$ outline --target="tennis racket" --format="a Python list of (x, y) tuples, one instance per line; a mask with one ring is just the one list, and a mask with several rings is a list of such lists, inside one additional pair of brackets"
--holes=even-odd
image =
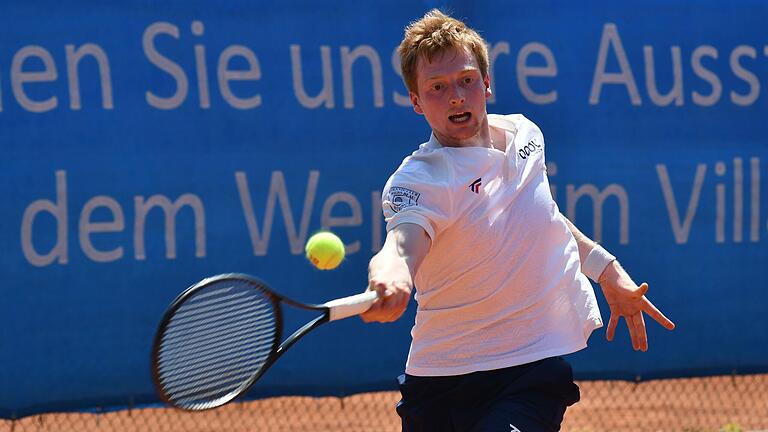
[[(271, 290), (264, 282), (245, 274), (223, 274), (205, 279), (187, 289), (176, 298), (165, 313), (154, 337), (151, 364), (154, 383), (162, 400), (180, 409), (196, 411), (219, 407), (245, 393), (268, 369), (284, 353), (303, 336), (324, 323), (360, 314), (368, 310), (378, 295), (373, 291), (334, 300), (319, 305), (305, 304), (287, 298)], [(307, 323), (282, 342), (282, 307), (284, 303), (298, 308), (320, 312), (319, 316)]]

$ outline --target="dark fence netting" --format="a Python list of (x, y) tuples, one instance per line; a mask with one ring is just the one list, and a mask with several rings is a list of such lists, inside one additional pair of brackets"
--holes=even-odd
[[(190, 413), (163, 407), (136, 408), (100, 413), (49, 413), (0, 422), (0, 432), (89, 432), (103, 431), (126, 432), (236, 432), (255, 431), (284, 432), (304, 431), (311, 432), (350, 431), (392, 432), (400, 430), (399, 419), (394, 408), (399, 396), (399, 392), (374, 392), (339, 398), (283, 397), (231, 404), (218, 409), (196, 413)], [(567, 411), (562, 430), (571, 432), (628, 431), (698, 432), (716, 431), (731, 432), (768, 431), (768, 374), (656, 380), (641, 382), (613, 381), (579, 381), (583, 399)]]

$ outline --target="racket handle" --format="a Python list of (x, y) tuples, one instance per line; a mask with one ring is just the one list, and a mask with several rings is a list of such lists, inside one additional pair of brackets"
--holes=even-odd
[(363, 293), (326, 302), (326, 303), (322, 305), (329, 308), (329, 321), (333, 321), (361, 314), (369, 309), (374, 301), (379, 297), (376, 291), (368, 291)]

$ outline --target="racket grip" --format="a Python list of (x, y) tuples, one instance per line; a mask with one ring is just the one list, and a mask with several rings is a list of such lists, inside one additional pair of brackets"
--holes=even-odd
[(326, 302), (326, 303), (322, 305), (329, 308), (329, 321), (334, 321), (361, 314), (369, 309), (374, 301), (379, 297), (376, 291), (368, 291), (363, 293)]

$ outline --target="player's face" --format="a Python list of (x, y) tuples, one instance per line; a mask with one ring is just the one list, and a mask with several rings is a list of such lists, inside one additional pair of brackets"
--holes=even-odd
[(431, 62), (424, 58), (419, 59), (416, 70), (418, 94), (410, 92), (410, 99), (416, 112), (424, 115), (435, 135), (442, 145), (459, 147), (474, 146), (486, 146), (490, 144), (486, 107), (486, 99), (491, 96), (489, 76), (483, 78), (476, 59), (468, 48), (449, 50), (433, 58)]

